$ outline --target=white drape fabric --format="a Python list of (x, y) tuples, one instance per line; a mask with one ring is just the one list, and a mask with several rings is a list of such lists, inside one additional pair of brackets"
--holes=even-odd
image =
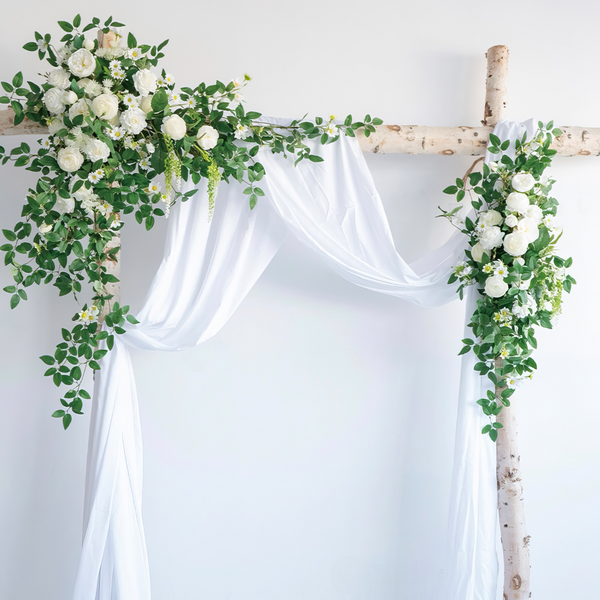
[[(286, 237), (292, 234), (320, 254), (330, 267), (351, 282), (371, 290), (396, 296), (424, 306), (438, 306), (455, 298), (455, 289), (447, 284), (449, 270), (462, 253), (465, 241), (458, 231), (442, 248), (409, 265), (397, 254), (378, 193), (356, 140), (342, 137), (337, 143), (322, 148), (315, 143), (314, 150), (326, 159), (321, 163), (301, 162), (297, 168), (282, 156), (264, 152), (259, 156), (267, 174), (262, 186), (266, 195), (251, 212), (240, 184), (221, 184), (214, 215), (209, 223), (206, 186), (197, 195), (172, 211), (164, 258), (137, 319), (141, 322), (116, 339), (114, 349), (105, 356), (96, 382), (91, 420), (84, 516), (84, 540), (73, 600), (150, 600), (150, 580), (142, 517), (142, 443), (137, 394), (128, 348), (175, 351), (192, 347), (214, 336), (231, 316), (272, 259)], [(450, 521), (450, 561), (443, 592), (448, 600), (494, 600), (497, 579), (494, 447), (480, 432), (482, 420), (476, 400), (484, 395), (486, 383), (473, 369), (473, 359), (470, 354), (463, 359)], [(524, 126), (506, 123), (496, 130), (500, 136), (523, 134)], [(467, 316), (472, 315), (476, 294), (468, 295)]]

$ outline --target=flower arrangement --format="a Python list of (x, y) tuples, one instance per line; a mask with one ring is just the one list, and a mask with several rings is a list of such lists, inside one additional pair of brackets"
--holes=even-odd
[[(465, 258), (454, 267), (448, 283), (459, 283), (457, 290), (462, 300), (464, 288), (475, 284), (482, 295), (469, 324), (475, 339), (464, 339), (461, 354), (473, 351), (479, 360), (474, 367), (482, 376), (486, 375), (495, 384), (495, 390), (477, 402), (490, 421), (481, 431), (495, 441), (501, 424), (493, 419), (504, 407), (510, 405), (509, 399), (521, 381), (531, 378), (537, 366), (532, 354), (536, 347), (535, 326), (550, 328), (561, 311), (563, 291), (570, 292), (575, 279), (565, 271), (572, 265), (572, 258), (563, 259), (554, 252), (562, 233), (555, 223), (558, 201), (549, 195), (555, 181), (543, 174), (556, 151), (550, 148), (553, 138), (561, 134), (560, 130), (539, 122), (535, 135), (528, 141), (526, 135), (515, 143), (515, 160), (504, 154), (511, 144), (491, 134), (488, 152), (501, 156), (499, 161), (483, 165), (483, 173), (475, 172), (445, 189), (445, 193), (456, 196), (458, 206), (448, 211), (440, 208), (442, 215), (468, 237), (469, 249), (465, 250)], [(460, 216), (467, 193), (471, 199), (472, 213), (463, 220)]]
[[(322, 144), (334, 143), (341, 135), (351, 136), (362, 127), (367, 137), (383, 121), (369, 116), (355, 123), (350, 115), (340, 124), (334, 118), (298, 119), (283, 127), (261, 121), (261, 112), (246, 112), (242, 91), (251, 79), (247, 76), (230, 82), (177, 88), (174, 76), (157, 66), (168, 40), (156, 46), (140, 44), (131, 32), (126, 37), (118, 31), (125, 26), (109, 18), (102, 25), (97, 17), (84, 27), (78, 14), (72, 22), (58, 21), (65, 34), (56, 47), (49, 34), (35, 33), (35, 40), (24, 45), (25, 50), (35, 52), (52, 67), (41, 84), (28, 81), (24, 88), (22, 72), (1, 86), (8, 95), (0, 96), (0, 103), (12, 106), (15, 126), (26, 118), (48, 127), (49, 135), (34, 152), (26, 142), (8, 152), (0, 146), (0, 160), (40, 174), (35, 189), (29, 189), (20, 221), (11, 229), (2, 229), (7, 242), (1, 247), (15, 283), (3, 289), (11, 295), (11, 309), (27, 298), (26, 287), (52, 283), (62, 295), (79, 294), (85, 281), (92, 284), (95, 295), (73, 318), (76, 327), (62, 330), (63, 340), (54, 354), (41, 357), (56, 385), (72, 387), (61, 400), (63, 407), (54, 413), (67, 429), (74, 414), (81, 414), (83, 400), (91, 396), (81, 387), (86, 368), (99, 369), (98, 361), (108, 351), (97, 346), (104, 339), (110, 351), (116, 334), (124, 333), (125, 321), (138, 322), (111, 295), (106, 287), (119, 281), (106, 268), (107, 262), (115, 261), (119, 248), (116, 238), (123, 225), (120, 215), (134, 213), (136, 221), (150, 231), (157, 217), (167, 217), (174, 202), (188, 200), (197, 190), (181, 192), (181, 181), (208, 179), (209, 207), (211, 215), (219, 182), (233, 179), (245, 184), (251, 209), (264, 194), (259, 184), (266, 172), (256, 157), (262, 146), (300, 161), (320, 162), (322, 157), (312, 154), (304, 140), (317, 138)], [(99, 29), (98, 39), (86, 36), (86, 31)], [(99, 332), (98, 319), (105, 315), (105, 329)]]

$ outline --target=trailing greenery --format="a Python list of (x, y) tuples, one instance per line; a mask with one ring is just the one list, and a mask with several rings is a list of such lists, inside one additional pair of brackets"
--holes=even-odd
[[(462, 300), (464, 288), (475, 284), (481, 295), (469, 324), (474, 337), (465, 339), (459, 355), (472, 351), (479, 360), (473, 368), (493, 383), (496, 389), (477, 401), (490, 421), (481, 431), (495, 441), (501, 424), (495, 420), (521, 381), (532, 377), (537, 365), (531, 354), (536, 347), (535, 326), (550, 328), (561, 311), (563, 291), (570, 292), (575, 279), (565, 271), (572, 265), (572, 258), (564, 259), (556, 254), (556, 246), (562, 234), (554, 223), (559, 201), (549, 195), (555, 181), (544, 174), (556, 151), (550, 148), (553, 138), (561, 134), (560, 130), (539, 122), (536, 134), (529, 141), (526, 134), (514, 144), (514, 160), (504, 153), (510, 150), (510, 142), (501, 140), (492, 133), (488, 151), (499, 157), (498, 161), (483, 165), (483, 173), (471, 173), (465, 180), (457, 179), (455, 185), (447, 187), (443, 192), (456, 196), (458, 206), (441, 214), (468, 237), (469, 248), (454, 269), (448, 284), (459, 284), (457, 290)], [(465, 198), (469, 198), (472, 211), (463, 219), (461, 215)]]
[[(90, 396), (80, 387), (86, 369), (99, 370), (98, 360), (113, 346), (115, 334), (123, 333), (128, 308), (117, 305), (106, 286), (119, 280), (106, 269), (107, 261), (114, 261), (119, 248), (110, 242), (124, 226), (119, 215), (133, 213), (137, 222), (152, 230), (156, 218), (167, 216), (175, 201), (186, 201), (198, 191), (181, 192), (181, 181), (208, 179), (209, 212), (211, 216), (220, 180), (244, 183), (251, 209), (264, 194), (260, 184), (266, 172), (257, 155), (262, 147), (296, 160), (322, 161), (305, 142), (316, 138), (322, 145), (336, 142), (341, 135), (352, 136), (361, 128), (368, 137), (382, 121), (368, 115), (360, 122), (349, 116), (340, 124), (334, 118), (298, 119), (284, 127), (261, 121), (262, 113), (245, 110), (241, 92), (251, 77), (176, 90), (174, 77), (163, 69), (154, 74), (168, 40), (154, 46), (138, 43), (132, 32), (126, 36), (116, 31), (124, 25), (109, 18), (102, 25), (98, 18), (83, 26), (79, 14), (71, 22), (58, 21), (64, 35), (56, 46), (49, 34), (35, 33), (35, 40), (24, 45), (25, 50), (35, 52), (53, 68), (42, 83), (25, 82), (19, 71), (10, 82), (0, 82), (7, 95), (0, 96), (0, 102), (13, 108), (15, 126), (26, 118), (49, 128), (49, 134), (34, 151), (26, 142), (9, 151), (0, 146), (0, 160), (39, 174), (36, 186), (28, 191), (21, 219), (12, 229), (3, 229), (5, 264), (10, 267), (15, 284), (6, 287), (12, 309), (28, 298), (26, 289), (33, 285), (53, 284), (61, 295), (79, 295), (85, 282), (92, 284), (95, 296), (73, 318), (79, 323), (70, 331), (63, 329), (63, 340), (53, 356), (42, 357), (55, 384), (70, 387), (61, 400), (63, 408), (54, 413), (68, 428), (72, 413), (81, 415), (82, 401)], [(98, 330), (98, 316), (105, 313), (110, 334)], [(102, 43), (84, 34), (100, 29)], [(106, 340), (106, 350), (97, 349), (100, 341)], [(158, 178), (164, 176), (164, 190)]]

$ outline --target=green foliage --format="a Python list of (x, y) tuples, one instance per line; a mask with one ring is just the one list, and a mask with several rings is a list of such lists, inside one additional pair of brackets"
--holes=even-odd
[[(260, 184), (266, 174), (258, 153), (264, 149), (299, 161), (319, 162), (324, 159), (313, 153), (306, 140), (315, 140), (321, 144), (335, 143), (341, 135), (353, 137), (361, 128), (368, 137), (382, 121), (367, 114), (362, 121), (354, 121), (350, 114), (342, 123), (331, 118), (298, 119), (285, 126), (266, 121), (259, 112), (245, 110), (240, 92), (250, 81), (249, 75), (240, 80), (176, 89), (173, 77), (162, 70), (154, 86), (142, 90), (133, 76), (157, 67), (168, 40), (153, 46), (139, 43), (131, 32), (125, 38), (114, 29), (125, 26), (110, 17), (102, 23), (98, 17), (84, 25), (79, 14), (71, 21), (57, 22), (64, 35), (57, 44), (49, 34), (34, 33), (34, 39), (23, 46), (53, 67), (43, 83), (24, 82), (23, 73), (17, 73), (10, 82), (0, 82), (5, 95), (0, 96), (0, 102), (13, 108), (15, 126), (26, 118), (49, 128), (50, 134), (34, 151), (25, 142), (8, 151), (0, 145), (0, 161), (39, 174), (37, 184), (27, 192), (20, 221), (11, 229), (2, 229), (4, 264), (9, 267), (15, 284), (4, 287), (13, 309), (27, 299), (26, 287), (51, 283), (61, 296), (73, 295), (76, 300), (86, 282), (93, 286), (92, 309), (85, 305), (73, 330), (62, 329), (62, 341), (54, 355), (42, 357), (55, 384), (71, 387), (61, 400), (63, 408), (53, 414), (68, 428), (73, 414), (81, 414), (82, 402), (90, 396), (80, 385), (87, 369), (97, 369), (104, 353), (112, 348), (115, 335), (125, 332), (125, 322), (138, 322), (114, 301), (107, 286), (118, 281), (105, 266), (116, 259), (115, 237), (123, 225), (120, 215), (133, 213), (136, 221), (150, 231), (159, 217), (167, 216), (175, 201), (188, 201), (197, 191), (180, 192), (181, 181), (208, 179), (210, 215), (220, 180), (243, 182), (251, 210), (265, 194)], [(111, 124), (103, 108), (93, 103), (100, 94), (111, 97), (120, 110), (121, 122)], [(85, 55), (90, 70), (84, 74), (75, 72), (67, 59), (75, 52)], [(97, 29), (115, 38), (111, 47), (100, 48), (95, 35), (86, 36), (86, 32)], [(94, 319), (97, 311), (107, 312), (106, 325), (113, 332), (105, 338)], [(186, 131), (165, 131), (165, 119), (174, 118)], [(215, 134), (210, 144), (198, 132), (203, 126)], [(143, 126), (138, 129), (123, 117), (134, 113)], [(97, 350), (101, 340), (106, 339), (106, 350)], [(157, 180), (165, 177), (164, 192)], [(65, 162), (68, 153), (75, 160)], [(89, 146), (99, 149), (94, 155)]]
[[(442, 215), (469, 238), (469, 246), (464, 258), (453, 269), (448, 283), (458, 283), (457, 290), (461, 298), (465, 287), (475, 285), (481, 294), (468, 326), (472, 329), (474, 340), (465, 339), (459, 354), (474, 353), (478, 360), (473, 368), (494, 383), (495, 392), (488, 392), (488, 397), (476, 401), (491, 422), (481, 430), (495, 442), (501, 425), (496, 418), (521, 382), (532, 377), (538, 365), (531, 355), (537, 347), (534, 327), (552, 328), (554, 319), (561, 313), (563, 291), (570, 292), (575, 279), (565, 271), (573, 264), (571, 258), (565, 260), (554, 253), (562, 232), (554, 224), (558, 201), (549, 195), (555, 181), (543, 175), (555, 153), (550, 147), (553, 138), (562, 132), (540, 122), (538, 130), (531, 140), (516, 140), (514, 160), (503, 153), (510, 149), (510, 142), (491, 135), (488, 150), (498, 156), (498, 161), (483, 166), (483, 173), (470, 173), (468, 186), (462, 187), (463, 180), (457, 179), (456, 184), (443, 190), (445, 194), (456, 195), (457, 206), (450, 210), (440, 209)], [(467, 193), (473, 210), (463, 221), (459, 215), (464, 207), (460, 204)]]

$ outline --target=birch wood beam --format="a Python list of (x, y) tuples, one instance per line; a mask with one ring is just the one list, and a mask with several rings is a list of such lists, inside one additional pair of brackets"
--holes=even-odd
[[(470, 127), (466, 126), (452, 127), (437, 127), (410, 125), (381, 125), (376, 127), (376, 131), (367, 138), (360, 132), (356, 133), (362, 151), (383, 154), (399, 153), (404, 154), (427, 154), (483, 156), (489, 140), (489, 135), (493, 130), (492, 126)], [(560, 126), (563, 134), (554, 140), (553, 146), (559, 156), (600, 156), (600, 128), (591, 128), (568, 126)], [(47, 128), (28, 120), (15, 127), (13, 123), (14, 114), (12, 109), (0, 110), (0, 136), (22, 135), (48, 135)]]
[(506, 108), (507, 83), (508, 75), (508, 47), (503, 45), (498, 45), (489, 49), (486, 54), (487, 60), (486, 83), (486, 96), (484, 112), (484, 118), (481, 123), (485, 126), (495, 126), (504, 116)]

